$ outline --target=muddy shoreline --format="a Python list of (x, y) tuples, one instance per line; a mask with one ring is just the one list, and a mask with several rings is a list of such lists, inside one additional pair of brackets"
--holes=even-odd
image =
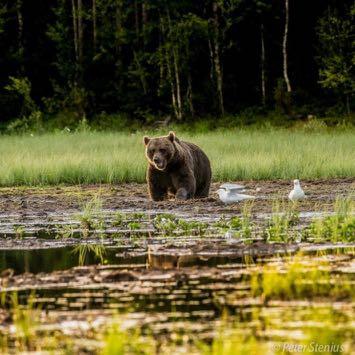
[[(145, 211), (154, 210), (195, 214), (209, 214), (240, 213), (243, 204), (238, 204), (227, 206), (223, 205), (217, 198), (215, 192), (221, 183), (213, 183), (211, 187), (210, 198), (185, 201), (175, 201), (153, 202), (148, 199), (146, 184), (131, 183), (118, 185), (98, 185), (66, 186), (39, 188), (18, 187), (10, 188), (0, 188), (0, 214), (4, 216), (25, 218), (29, 215), (41, 216), (45, 218), (53, 213), (73, 213), (78, 212), (86, 201), (95, 196), (100, 196), (103, 202), (103, 209), (136, 210)], [(301, 181), (308, 198), (299, 205), (300, 211), (308, 211), (316, 205), (321, 209), (329, 209), (332, 202), (339, 196), (355, 196), (355, 178), (348, 178), (344, 179), (314, 180)], [(254, 213), (271, 212), (271, 199), (287, 199), (288, 192), (292, 189), (292, 182), (283, 180), (272, 180), (270, 181), (234, 181), (237, 183), (245, 185), (249, 193), (257, 196), (254, 207)]]

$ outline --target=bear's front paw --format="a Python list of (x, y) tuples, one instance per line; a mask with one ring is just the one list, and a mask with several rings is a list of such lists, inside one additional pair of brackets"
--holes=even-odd
[(175, 198), (178, 200), (186, 200), (188, 198), (188, 194), (186, 189), (184, 188), (179, 188), (176, 193)]

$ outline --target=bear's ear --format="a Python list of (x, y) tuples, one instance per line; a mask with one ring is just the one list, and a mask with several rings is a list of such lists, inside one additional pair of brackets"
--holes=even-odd
[(172, 142), (174, 142), (175, 138), (176, 137), (174, 132), (172, 131), (170, 131), (168, 135), (168, 139)]
[(143, 139), (144, 144), (147, 145), (148, 145), (148, 144), (150, 140), (151, 139), (147, 136), (144, 136)]

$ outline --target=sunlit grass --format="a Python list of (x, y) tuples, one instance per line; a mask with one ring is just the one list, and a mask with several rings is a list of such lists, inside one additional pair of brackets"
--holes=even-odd
[[(283, 129), (263, 130), (254, 130), (241, 129), (237, 130), (211, 132), (200, 134), (176, 133), (180, 138), (196, 143), (204, 149), (211, 160), (214, 180), (221, 181), (243, 179), (275, 179), (347, 177), (355, 176), (355, 135), (353, 131), (323, 131), (319, 133), (307, 133), (303, 131), (292, 131)], [(133, 134), (125, 133), (84, 132), (72, 134), (63, 133), (34, 136), (2, 136), (0, 140), (0, 186), (21, 185), (40, 185), (100, 183), (141, 182), (145, 180), (146, 163), (142, 141), (143, 134), (158, 135), (151, 132), (141, 132)]]
[(323, 218), (315, 218), (305, 232), (305, 236), (313, 238), (317, 242), (325, 240), (333, 242), (355, 242), (355, 202), (349, 198), (346, 199), (342, 198), (337, 198), (334, 204), (334, 214)]

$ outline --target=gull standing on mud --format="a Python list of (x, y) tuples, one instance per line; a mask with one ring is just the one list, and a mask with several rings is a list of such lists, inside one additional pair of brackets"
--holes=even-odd
[(288, 196), (291, 201), (303, 200), (305, 198), (305, 194), (300, 185), (300, 181), (297, 179), (296, 179), (292, 182), (294, 182), (294, 187), (292, 191), (290, 192)]
[(249, 195), (239, 193), (242, 192), (246, 189), (243, 185), (239, 185), (235, 184), (226, 183), (222, 185), (221, 185), (217, 192), (221, 201), (226, 204), (236, 203), (245, 200), (253, 199), (256, 197)]

